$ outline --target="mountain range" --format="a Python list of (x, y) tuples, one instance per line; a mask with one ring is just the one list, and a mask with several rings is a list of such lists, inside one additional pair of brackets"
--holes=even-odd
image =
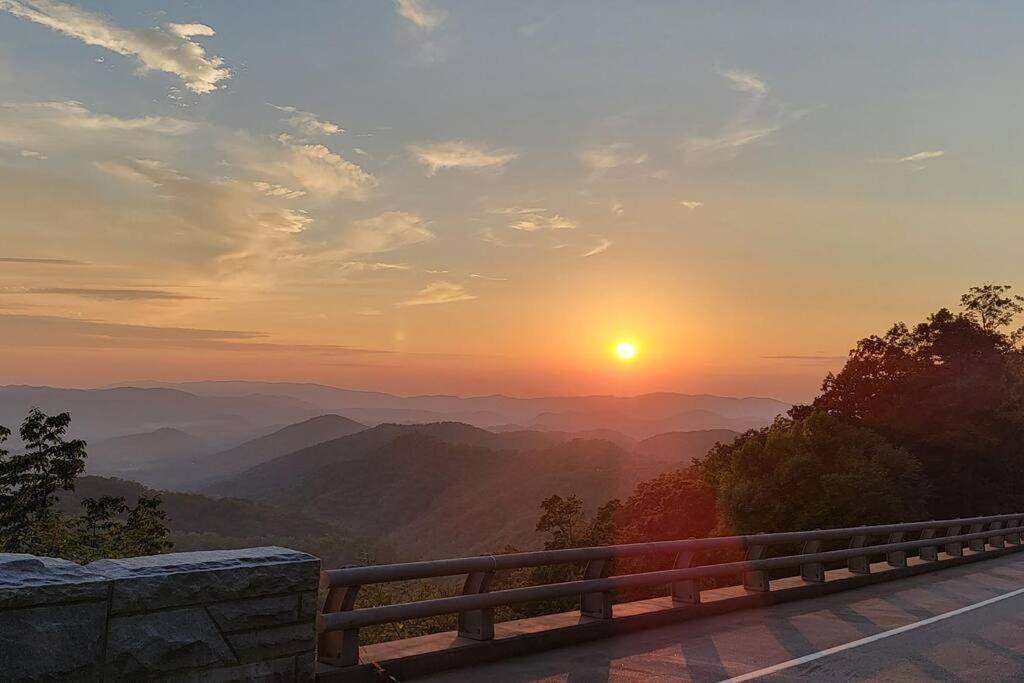
[(662, 432), (720, 429), (739, 431), (764, 425), (791, 406), (771, 398), (739, 398), (671, 393), (654, 393), (631, 397), (597, 396), (520, 398), (498, 395), (470, 397), (444, 396), (399, 396), (376, 392), (356, 391), (314, 384), (227, 381), (168, 384), (140, 380), (129, 386), (87, 389), (17, 386), (0, 386), (0, 424), (15, 428), (30, 407), (37, 406), (49, 413), (65, 411), (72, 412), (75, 435), (93, 441), (169, 428), (178, 429), (206, 441), (210, 452), (226, 449), (281, 427), (324, 414), (337, 414), (369, 426), (385, 423), (405, 424), (454, 421), (496, 431), (534, 430), (575, 432), (610, 430), (639, 440)]

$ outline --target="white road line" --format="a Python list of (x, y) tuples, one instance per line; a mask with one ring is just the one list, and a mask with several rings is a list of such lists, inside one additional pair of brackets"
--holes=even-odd
[(963, 614), (992, 604), (1024, 594), (1024, 587), (992, 598), (919, 621), (830, 648), (718, 682), (721, 683), (738, 683), (749, 681), (826, 657), (833, 654), (852, 649)]

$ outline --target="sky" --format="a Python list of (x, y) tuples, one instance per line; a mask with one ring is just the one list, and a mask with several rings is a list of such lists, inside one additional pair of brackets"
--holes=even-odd
[[(1015, 2), (685, 2), (362, 0), (287, 3), (0, 0), (0, 382), (92, 387), (136, 380), (242, 379), (313, 382), (392, 392), (532, 395), (666, 391), (809, 399), (858, 339), (955, 303), (971, 284), (1015, 282), (1023, 263), (1020, 126), (1023, 5)], [(613, 351), (622, 340), (636, 345), (636, 357), (624, 362)]]

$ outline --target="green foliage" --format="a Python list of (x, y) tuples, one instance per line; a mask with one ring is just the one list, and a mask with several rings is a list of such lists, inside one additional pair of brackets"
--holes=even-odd
[[(123, 497), (106, 496), (82, 501), (83, 513), (76, 517), (62, 515), (58, 508), (58, 493), (73, 490), (78, 476), (83, 472), (87, 456), (85, 441), (65, 439), (71, 416), (66, 413), (49, 416), (34, 408), (23, 422), (19, 433), (25, 449), (18, 454), (0, 448), (0, 551), (61, 557), (80, 562), (86, 562), (105, 557), (119, 557), (157, 553), (169, 547), (165, 539), (168, 532), (159, 497), (141, 497), (134, 507), (128, 507)], [(5, 443), (10, 434), (8, 429), (0, 427), (0, 444)]]
[(716, 522), (715, 499), (711, 488), (690, 469), (686, 468), (663, 474), (651, 480), (639, 483), (616, 515), (616, 538), (618, 543), (630, 543), (705, 537), (712, 531)]
[(722, 520), (729, 530), (741, 533), (774, 532), (914, 520), (925, 514), (924, 496), (927, 486), (917, 461), (903, 449), (893, 445), (875, 431), (821, 411), (807, 411), (803, 416), (777, 419), (770, 427), (748, 431), (731, 444), (716, 446), (698, 465), (701, 475), (714, 491)]
[(928, 507), (932, 516), (941, 517), (1000, 512), (1024, 508), (1024, 494), (1018, 484), (1024, 472), (1024, 352), (1020, 349), (1021, 333), (1009, 331), (1016, 316), (1024, 310), (1021, 297), (1008, 295), (1009, 286), (990, 285), (972, 288), (961, 300), (964, 311), (955, 314), (944, 308), (911, 329), (900, 322), (883, 335), (860, 340), (841, 372), (826, 377), (821, 395), (813, 402), (815, 407), (874, 428), (918, 458), (933, 491)]

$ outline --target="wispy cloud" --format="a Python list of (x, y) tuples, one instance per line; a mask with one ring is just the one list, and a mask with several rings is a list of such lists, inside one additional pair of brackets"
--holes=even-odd
[(734, 160), (745, 148), (761, 143), (780, 130), (785, 121), (797, 118), (802, 114), (790, 112), (784, 104), (769, 95), (769, 88), (766, 82), (753, 72), (733, 68), (724, 70), (716, 69), (717, 73), (728, 81), (732, 89), (746, 95), (744, 103), (736, 114), (714, 135), (690, 135), (683, 139), (682, 148), (688, 161)]
[(684, 200), (679, 202), (682, 206), (688, 209), (693, 210), (704, 206), (704, 202), (700, 201), (692, 200)]
[(507, 226), (514, 230), (530, 232), (553, 230), (572, 230), (578, 228), (579, 224), (575, 220), (543, 208), (517, 207), (493, 209), (491, 213), (501, 215), (509, 215), (511, 219)]
[(293, 106), (282, 106), (270, 104), (276, 109), (290, 115), (283, 119), (290, 126), (307, 136), (312, 137), (324, 135), (336, 135), (345, 132), (338, 124), (322, 119), (317, 115), (311, 112), (300, 110)]
[(503, 282), (508, 280), (508, 278), (502, 277), (497, 277), (474, 273), (470, 273), (469, 276), (470, 278), (496, 282)]
[(418, 161), (428, 168), (428, 175), (435, 175), (440, 169), (500, 169), (520, 155), (516, 152), (508, 149), (493, 148), (461, 140), (445, 141), (412, 145), (410, 148)]
[(287, 186), (293, 184), (312, 195), (326, 199), (342, 197), (359, 200), (364, 199), (376, 184), (376, 179), (357, 165), (321, 144), (306, 144), (296, 141), (288, 135), (282, 135), (277, 138), (279, 146), (275, 149), (268, 149), (260, 144), (243, 143), (235, 146), (234, 151), (242, 158), (242, 163), (253, 172), (279, 180)]
[(734, 90), (751, 94), (760, 97), (768, 94), (768, 85), (755, 73), (738, 69), (728, 69), (726, 70), (719, 70), (718, 73), (730, 81)]
[(68, 266), (81, 266), (90, 265), (86, 262), (72, 259), (44, 258), (3, 257), (2, 257), (0, 257), (0, 263), (33, 264), (49, 265)]
[(945, 151), (940, 150), (934, 151), (924, 151), (916, 153), (895, 160), (899, 163), (914, 162), (919, 162), (939, 158), (945, 155)]
[(614, 143), (606, 145), (590, 148), (580, 152), (578, 156), (581, 162), (590, 170), (592, 178), (600, 176), (608, 172), (621, 167), (627, 167), (645, 163), (649, 158), (647, 153), (640, 150), (630, 143)]
[(56, 295), (72, 296), (89, 299), (115, 301), (151, 301), (202, 300), (209, 299), (204, 297), (189, 295), (163, 290), (80, 288), (50, 287), (52, 288), (30, 288), (24, 293), (33, 294)]
[(31, 158), (41, 160), (47, 160), (49, 157), (35, 150), (22, 149), (24, 150), (20, 150), (20, 155), (24, 158)]
[(597, 245), (584, 252), (581, 256), (584, 257), (591, 257), (602, 253), (608, 250), (613, 245), (612, 241), (606, 238), (601, 238)]
[(375, 263), (359, 261), (352, 261), (339, 264), (339, 269), (344, 272), (352, 272), (356, 273), (369, 272), (406, 271), (411, 270), (411, 266), (407, 264), (399, 264), (380, 262)]
[(103, 48), (119, 54), (136, 58), (140, 63), (143, 71), (161, 71), (178, 76), (190, 90), (198, 94), (209, 93), (217, 89), (219, 83), (230, 78), (231, 73), (220, 57), (208, 55), (203, 47), (193, 38), (214, 36), (212, 27), (195, 23), (170, 23), (162, 28), (130, 29), (118, 25), (106, 16), (54, 0), (0, 0), (0, 10), (4, 11), (81, 41), (86, 44)]
[(395, 0), (395, 5), (399, 15), (410, 23), (417, 29), (428, 32), (438, 28), (445, 18), (445, 13), (430, 6), (426, 0)]
[(610, 206), (610, 210), (614, 216), (622, 217), (625, 213), (625, 209), (623, 204), (617, 199), (613, 199)]
[(424, 242), (434, 239), (434, 234), (423, 219), (416, 215), (405, 212), (394, 211), (383, 213), (373, 217), (352, 222), (348, 231), (341, 240), (335, 252), (344, 255), (369, 254), (388, 252), (399, 248)]
[(282, 185), (257, 181), (252, 184), (257, 190), (266, 196), (271, 197), (278, 197), (288, 199), (295, 199), (300, 198), (306, 195), (305, 191), (293, 189)]
[(718, 135), (709, 137), (697, 136), (688, 138), (683, 145), (688, 156), (705, 156), (715, 153), (720, 153), (731, 158), (742, 148), (762, 140), (779, 130), (780, 126), (769, 126), (757, 128), (746, 128), (735, 130), (725, 131)]
[(58, 149), (64, 152), (68, 147), (84, 144), (101, 144), (94, 138), (102, 134), (106, 143), (113, 135), (117, 143), (122, 145), (130, 141), (126, 136), (158, 135), (163, 136), (180, 136), (196, 130), (199, 126), (191, 121), (165, 116), (153, 116), (126, 118), (91, 111), (77, 101), (16, 102), (0, 104), (0, 144), (15, 144), (23, 147), (22, 156), (40, 158), (46, 157), (36, 149)]
[(442, 304), (475, 299), (476, 296), (467, 292), (461, 284), (444, 281), (439, 281), (430, 284), (420, 290), (411, 298), (396, 304), (403, 307)]

